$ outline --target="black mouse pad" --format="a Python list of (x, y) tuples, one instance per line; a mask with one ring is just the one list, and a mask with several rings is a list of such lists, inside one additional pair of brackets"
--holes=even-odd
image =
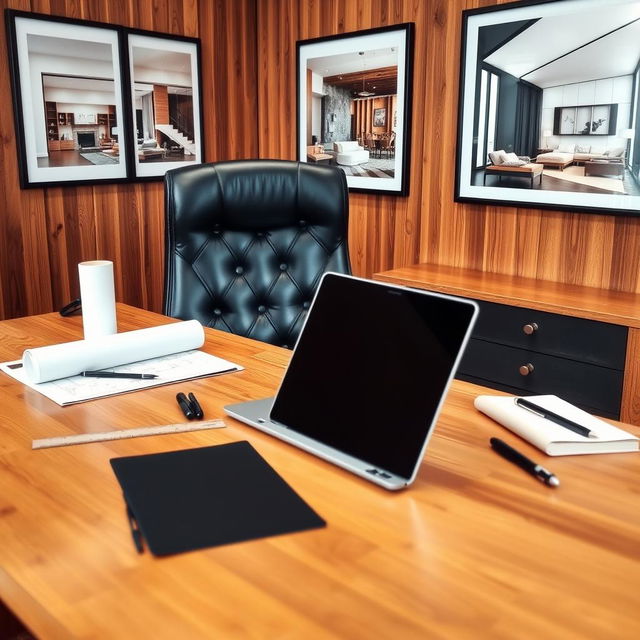
[(124, 493), (126, 502), (151, 552), (159, 556), (321, 527), (327, 525), (275, 471), (247, 441), (242, 441), (221, 445), (147, 455), (113, 458), (110, 462)]

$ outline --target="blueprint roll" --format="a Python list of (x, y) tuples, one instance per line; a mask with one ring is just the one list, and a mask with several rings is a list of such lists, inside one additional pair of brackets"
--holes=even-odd
[(116, 334), (117, 330), (113, 262), (104, 260), (82, 262), (78, 265), (84, 336), (85, 340)]
[(204, 344), (204, 329), (196, 319), (106, 336), (99, 340), (84, 340), (25, 350), (22, 360), (25, 373), (34, 384), (77, 375), (85, 371), (99, 370), (199, 348)]

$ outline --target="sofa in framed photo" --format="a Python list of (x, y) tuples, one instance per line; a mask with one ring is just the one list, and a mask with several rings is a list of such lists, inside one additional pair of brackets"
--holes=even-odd
[[(637, 64), (640, 57), (640, 2), (625, 0), (523, 0), (462, 11), (461, 68), (454, 200), (458, 201), (522, 207), (623, 215), (640, 215), (640, 177), (637, 158), (640, 145), (640, 78)], [(522, 190), (520, 181), (503, 179), (517, 170), (496, 169), (487, 156), (497, 150), (531, 158), (534, 164), (543, 166), (541, 177)], [(614, 171), (596, 176), (597, 168), (584, 166), (590, 161), (623, 158)]]

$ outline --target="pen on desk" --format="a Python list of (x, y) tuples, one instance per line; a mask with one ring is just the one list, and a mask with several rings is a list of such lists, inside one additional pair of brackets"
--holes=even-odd
[(80, 374), (85, 377), (108, 378), (133, 379), (141, 379), (143, 380), (154, 379), (159, 376), (152, 374), (131, 373), (123, 372), (95, 371), (85, 371)]
[(127, 503), (127, 515), (131, 531), (134, 544), (138, 553), (143, 553), (142, 534), (140, 530), (136, 519)]
[(195, 413), (191, 404), (187, 398), (184, 393), (180, 392), (176, 395), (176, 399), (183, 413), (188, 420), (192, 420), (196, 417), (196, 413)]
[(596, 438), (597, 436), (591, 433), (590, 429), (578, 424), (567, 418), (565, 418), (528, 400), (519, 397), (515, 399), (516, 405), (556, 424), (585, 437)]
[(492, 437), (490, 440), (491, 447), (502, 457), (512, 462), (547, 485), (553, 487), (557, 487), (560, 483), (558, 478), (551, 472), (528, 458), (498, 438)]
[(198, 401), (193, 393), (189, 393), (188, 398), (195, 416), (198, 419), (202, 419), (204, 415), (202, 408)]

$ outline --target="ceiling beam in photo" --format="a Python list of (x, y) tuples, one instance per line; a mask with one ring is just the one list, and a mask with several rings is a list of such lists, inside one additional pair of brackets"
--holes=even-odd
[(323, 78), (323, 83), (346, 89), (355, 97), (363, 91), (372, 95), (395, 95), (397, 92), (397, 66), (389, 66), (375, 69), (370, 69), (348, 73), (344, 73)]

